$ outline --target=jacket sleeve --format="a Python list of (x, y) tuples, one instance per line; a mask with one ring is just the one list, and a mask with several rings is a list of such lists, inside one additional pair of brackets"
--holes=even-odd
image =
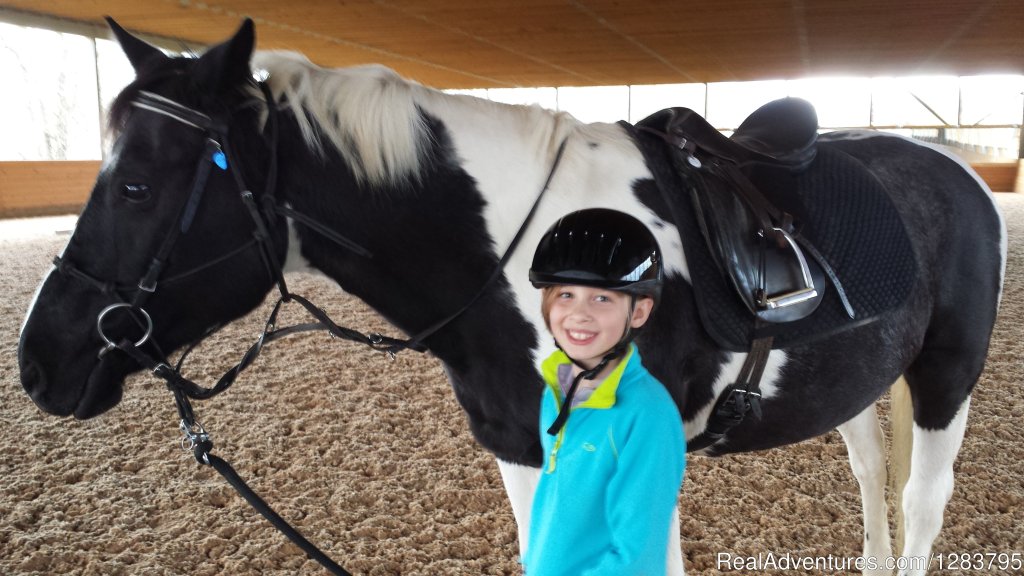
[(677, 501), (685, 467), (685, 442), (681, 419), (673, 403), (652, 402), (631, 424), (624, 432), (624, 438), (616, 438), (618, 456), (616, 470), (609, 484), (605, 503), (612, 545), (595, 566), (584, 572), (585, 576), (658, 575), (664, 574), (668, 543), (669, 525)]

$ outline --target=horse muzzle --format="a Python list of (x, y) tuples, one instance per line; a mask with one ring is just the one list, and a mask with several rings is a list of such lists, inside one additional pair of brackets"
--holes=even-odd
[(109, 410), (121, 400), (124, 380), (128, 373), (139, 368), (127, 359), (111, 353), (98, 359), (95, 349), (73, 353), (54, 342), (41, 341), (32, 337), (32, 331), (28, 329), (22, 335), (18, 351), (18, 358), (22, 387), (39, 408), (47, 413), (58, 416), (73, 416), (79, 419), (91, 418)]

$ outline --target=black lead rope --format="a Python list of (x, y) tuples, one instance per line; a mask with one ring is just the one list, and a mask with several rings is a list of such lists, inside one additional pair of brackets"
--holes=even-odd
[[(352, 575), (332, 560), (284, 519), (246, 483), (230, 464), (212, 453), (213, 443), (208, 433), (196, 419), (190, 398), (203, 399), (216, 395), (230, 387), (240, 373), (254, 361), (263, 345), (281, 336), (298, 332), (292, 326), (291, 329), (265, 330), (239, 363), (225, 374), (216, 385), (210, 388), (205, 388), (182, 376), (178, 368), (172, 368), (165, 362), (156, 362), (127, 339), (121, 341), (117, 346), (142, 365), (151, 369), (153, 374), (165, 380), (174, 397), (180, 420), (179, 426), (183, 434), (182, 447), (191, 452), (198, 463), (210, 466), (220, 474), (249, 504), (311, 559), (317, 562), (332, 574), (340, 576)], [(280, 307), (279, 301), (268, 324), (275, 318)], [(184, 355), (191, 351), (191, 346)]]
[[(307, 556), (320, 564), (331, 573), (338, 576), (352, 576), (343, 568), (337, 564), (293, 528), (250, 488), (229, 463), (214, 455), (204, 450), (203, 455), (209, 465), (215, 469), (247, 502), (288, 538), (305, 552)], [(196, 450), (198, 459), (198, 451), (202, 449), (197, 445)]]
[(229, 463), (212, 453), (213, 445), (209, 435), (202, 426), (195, 421), (190, 402), (182, 391), (175, 389), (175, 398), (178, 406), (179, 414), (182, 418), (180, 428), (185, 435), (182, 440), (182, 447), (191, 449), (197, 462), (210, 466), (220, 474), (249, 504), (311, 559), (315, 561), (336, 576), (352, 576), (349, 572), (335, 562), (294, 528), (251, 488)]

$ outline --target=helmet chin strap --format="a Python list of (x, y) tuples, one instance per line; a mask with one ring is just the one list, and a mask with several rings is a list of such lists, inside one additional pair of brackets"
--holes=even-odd
[[(563, 402), (558, 415), (546, 432), (550, 435), (557, 435), (568, 419), (573, 399), (582, 380), (594, 380), (611, 361), (624, 355), (632, 338), (632, 332), (631, 325), (637, 296), (630, 294), (630, 304), (624, 331), (621, 340), (605, 354), (597, 365), (589, 369), (566, 353), (566, 357), (576, 366), (583, 370), (575, 376)], [(555, 341), (556, 348), (562, 349), (556, 339)]]

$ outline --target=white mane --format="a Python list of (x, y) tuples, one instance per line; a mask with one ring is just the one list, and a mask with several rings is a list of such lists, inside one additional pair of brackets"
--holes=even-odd
[(425, 146), (428, 131), (416, 105), (416, 93), (427, 92), (426, 88), (402, 78), (388, 68), (378, 65), (336, 69), (321, 68), (299, 54), (291, 52), (260, 52), (254, 55), (253, 68), (267, 71), (267, 82), (277, 102), (284, 98), (292, 109), (304, 137), (311, 148), (322, 153), (325, 137), (339, 151), (351, 167), (357, 179), (372, 185), (399, 182), (415, 178), (419, 174), (421, 153)]

